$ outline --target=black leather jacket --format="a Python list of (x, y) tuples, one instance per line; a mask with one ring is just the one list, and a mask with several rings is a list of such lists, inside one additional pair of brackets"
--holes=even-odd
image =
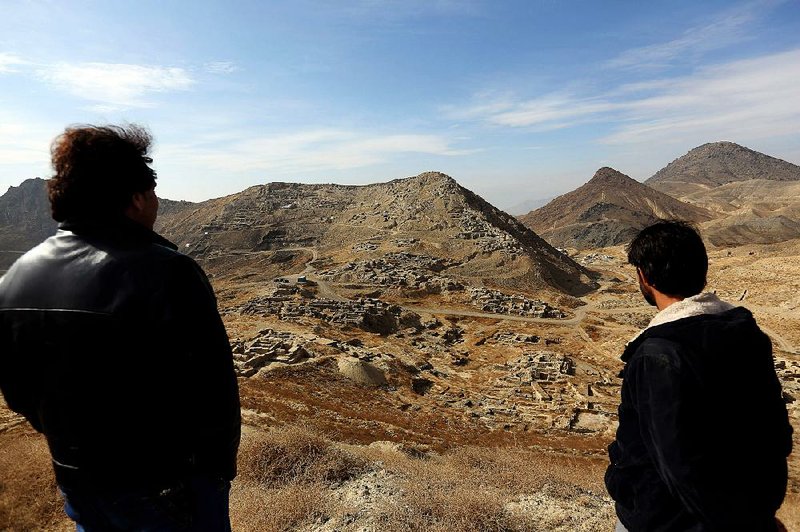
[(606, 474), (606, 487), (616, 503), (617, 515), (629, 531), (749, 531), (775, 530), (774, 514), (784, 498), (787, 482), (787, 457), (792, 447), (792, 431), (773, 363), (770, 340), (758, 327), (750, 312), (742, 307), (720, 313), (690, 317), (652, 327), (627, 346), (622, 357), (625, 362), (617, 438), (609, 448), (611, 463)]
[(230, 346), (210, 284), (198, 265), (157, 234), (126, 219), (63, 223), (55, 235), (20, 258), (0, 281), (0, 388), (10, 408), (24, 415), (36, 429), (46, 436), (60, 485), (88, 482), (129, 485), (169, 482), (193, 471), (230, 480), (236, 475), (236, 457), (240, 435), (240, 405)]

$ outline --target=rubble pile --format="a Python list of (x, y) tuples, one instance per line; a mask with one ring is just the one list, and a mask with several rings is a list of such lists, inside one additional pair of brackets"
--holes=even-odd
[(472, 304), (486, 312), (502, 314), (511, 314), (530, 317), (543, 318), (565, 318), (566, 316), (564, 312), (542, 301), (532, 299), (519, 295), (508, 295), (496, 290), (492, 290), (484, 288), (470, 288), (469, 291)]
[(341, 326), (353, 326), (372, 332), (388, 334), (397, 330), (401, 313), (400, 307), (375, 299), (369, 298), (341, 301), (323, 298), (317, 299), (299, 299), (289, 296), (280, 296), (274, 295), (255, 298), (242, 305), (230, 308), (227, 312), (236, 312), (246, 315), (266, 316), (275, 315), (280, 319), (292, 321), (304, 318), (313, 318)]
[(445, 259), (402, 252), (388, 254), (378, 259), (350, 262), (338, 268), (325, 271), (320, 273), (321, 278), (343, 282), (360, 282), (384, 287), (423, 290), (433, 293), (449, 292), (463, 290), (464, 286), (461, 282), (438, 274), (438, 273), (459, 263)]
[(800, 362), (784, 359), (780, 359), (775, 361), (775, 368), (782, 385), (784, 399), (787, 403), (787, 407), (791, 410), (800, 408), (800, 379)]
[[(209, 223), (201, 227), (201, 231), (208, 233), (214, 233), (235, 230), (250, 229), (264, 224), (264, 221), (284, 211), (300, 210), (305, 211), (322, 211), (317, 222), (322, 223), (330, 223), (332, 219), (327, 211), (336, 212), (340, 211), (342, 207), (341, 203), (329, 199), (327, 191), (322, 187), (298, 187), (287, 184), (273, 183), (266, 187), (259, 196), (257, 201), (250, 203), (246, 209), (241, 209), (239, 205), (234, 204), (226, 205), (221, 214), (217, 216)], [(277, 230), (274, 236), (279, 241), (281, 236)]]
[(368, 242), (363, 242), (356, 244), (352, 246), (352, 250), (357, 251), (373, 251), (378, 249), (378, 244), (372, 242), (366, 241)]
[(580, 263), (584, 264), (607, 263), (611, 263), (616, 259), (612, 256), (607, 254), (597, 253), (591, 253), (586, 255), (580, 259)]
[(456, 238), (475, 241), (484, 253), (490, 253), (496, 251), (503, 252), (513, 258), (524, 254), (524, 250), (519, 241), (508, 233), (496, 227), (484, 219), (477, 217), (474, 211), (461, 210), (450, 212), (450, 217), (459, 224), (461, 231)]
[(295, 364), (315, 356), (306, 347), (308, 340), (288, 332), (275, 331), (271, 329), (261, 330), (257, 337), (247, 342), (238, 341), (232, 342), (234, 365), (237, 375), (245, 377), (249, 377), (255, 374), (261, 369), (273, 363), (288, 364)]

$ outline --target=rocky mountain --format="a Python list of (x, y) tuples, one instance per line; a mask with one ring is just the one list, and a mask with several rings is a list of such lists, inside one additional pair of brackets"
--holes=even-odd
[(520, 221), (554, 245), (562, 247), (575, 247), (580, 249), (609, 246), (629, 242), (638, 231), (660, 219), (674, 218), (700, 222), (712, 219), (713, 215), (705, 209), (685, 203), (642, 184), (612, 168), (605, 167), (598, 170), (590, 181), (577, 189), (555, 199), (545, 206), (519, 217)]
[[(502, 212), (442, 173), (430, 172), (414, 177), (365, 186), (321, 185), (273, 183), (251, 187), (239, 193), (199, 203), (161, 199), (156, 230), (177, 243), (183, 251), (200, 260), (211, 274), (255, 282), (271, 278), (286, 270), (291, 272), (309, 262), (302, 256), (307, 253), (329, 265), (380, 257), (387, 253), (405, 252), (420, 256), (445, 259), (453, 265), (448, 273), (477, 286), (531, 291), (551, 289), (572, 294), (582, 293), (594, 286), (586, 271), (509, 215)], [(54, 232), (56, 225), (50, 217), (44, 179), (29, 180), (0, 197), (0, 249), (8, 267), (16, 257)]]
[(699, 146), (671, 163), (647, 180), (646, 184), (688, 202), (717, 213), (715, 219), (703, 226), (704, 237), (715, 246), (735, 246), (752, 243), (774, 243), (800, 237), (800, 166), (754, 151), (731, 142), (717, 142)]
[(695, 148), (657, 172), (644, 183), (674, 197), (681, 197), (694, 192), (730, 183), (752, 180), (763, 180), (783, 182), (800, 181), (800, 166), (761, 153), (731, 142), (716, 142), (704, 144)]
[(169, 205), (160, 217), (158, 229), (187, 252), (213, 268), (236, 263), (239, 270), (281, 252), (311, 252), (331, 263), (347, 262), (355, 258), (368, 259), (399, 251), (430, 257), (443, 258), (457, 264), (447, 273), (480, 285), (523, 290), (554, 289), (572, 294), (583, 293), (593, 285), (584, 270), (511, 216), (497, 209), (444, 174), (429, 172), (412, 177), (379, 184), (358, 186), (273, 183), (251, 187), (240, 193), (196, 204)]
[(5, 271), (20, 254), (31, 248), (55, 232), (57, 224), (51, 217), (44, 179), (36, 178), (26, 180), (17, 187), (9, 187), (8, 191), (0, 197), (0, 271)]

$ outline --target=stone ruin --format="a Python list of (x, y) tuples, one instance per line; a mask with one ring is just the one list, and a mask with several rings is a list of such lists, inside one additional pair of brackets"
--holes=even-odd
[(532, 299), (519, 295), (508, 295), (496, 290), (492, 290), (484, 288), (470, 288), (469, 292), (472, 304), (485, 312), (501, 314), (510, 314), (528, 317), (561, 319), (566, 317), (563, 311), (551, 306), (544, 301)]
[(612, 256), (607, 254), (597, 253), (592, 253), (586, 255), (579, 260), (583, 264), (606, 263), (612, 262), (616, 259)]
[(555, 382), (575, 373), (575, 362), (569, 357), (556, 353), (544, 351), (526, 352), (520, 358), (504, 364), (509, 373), (501, 380), (512, 381), (519, 384), (529, 385), (535, 382)]
[(445, 259), (402, 252), (388, 254), (381, 258), (347, 263), (338, 268), (319, 273), (322, 278), (339, 282), (359, 282), (376, 286), (417, 290), (425, 290), (432, 293), (459, 291), (465, 288), (461, 282), (438, 274), (438, 273), (459, 263)]
[(473, 211), (462, 210), (450, 212), (450, 217), (459, 224), (461, 231), (456, 238), (475, 241), (484, 253), (499, 251), (515, 258), (526, 252), (518, 240), (481, 218)]
[(372, 242), (366, 241), (368, 242), (363, 242), (353, 245), (352, 248), (355, 251), (373, 251), (378, 249), (378, 244)]
[(527, 430), (532, 427), (543, 430), (563, 430), (580, 433), (603, 432), (611, 429), (616, 415), (619, 384), (610, 377), (587, 369), (587, 375), (597, 375), (598, 380), (590, 384), (582, 384), (580, 379), (575, 379), (576, 365), (572, 358), (558, 353), (548, 351), (524, 352), (521, 357), (494, 367), (501, 374), (490, 387), (474, 394), (466, 391), (450, 390), (446, 386), (440, 393), (438, 399), (450, 408), (459, 407), (465, 409), (472, 418), (490, 428), (510, 430)]
[(245, 377), (250, 377), (266, 366), (275, 363), (284, 365), (295, 364), (313, 357), (313, 353), (306, 348), (308, 340), (288, 332), (275, 331), (271, 329), (261, 330), (256, 338), (246, 342), (242, 341), (234, 341), (232, 344), (234, 365), (237, 375)]
[(313, 318), (341, 326), (351, 326), (360, 328), (369, 332), (376, 332), (382, 334), (390, 334), (398, 329), (401, 312), (401, 308), (373, 298), (362, 298), (342, 301), (322, 298), (305, 300), (287, 296), (262, 296), (251, 300), (242, 305), (228, 309), (227, 313), (234, 312), (245, 315), (268, 316), (273, 315), (282, 320), (296, 321), (302, 318)]

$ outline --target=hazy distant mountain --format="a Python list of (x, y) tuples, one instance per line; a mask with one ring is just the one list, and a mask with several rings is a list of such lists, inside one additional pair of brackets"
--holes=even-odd
[(461, 265), (450, 272), (479, 283), (525, 290), (552, 288), (570, 293), (581, 293), (593, 285), (582, 268), (557, 251), (514, 218), (494, 207), (444, 174), (429, 172), (417, 176), (379, 184), (357, 186), (274, 183), (251, 187), (237, 194), (165, 212), (159, 222), (159, 229), (186, 251), (209, 264), (220, 265), (220, 257), (270, 251), (315, 248), (321, 255), (348, 258), (358, 252), (359, 256), (378, 256), (398, 249), (458, 261)]
[(675, 160), (646, 180), (645, 184), (676, 197), (680, 197), (700, 190), (712, 188), (729, 183), (758, 179), (773, 181), (800, 181), (800, 166), (758, 152), (731, 142), (715, 142), (702, 145), (691, 150), (683, 156)]
[(598, 170), (590, 181), (577, 189), (557, 198), (545, 206), (518, 218), (525, 224), (551, 243), (560, 247), (593, 248), (627, 243), (638, 231), (660, 219), (681, 219), (700, 222), (712, 219), (712, 214), (705, 209), (687, 204), (644, 185), (612, 168), (605, 167)]
[(530, 199), (516, 204), (508, 209), (509, 213), (516, 216), (520, 216), (545, 205), (555, 198), (551, 197), (547, 198)]

